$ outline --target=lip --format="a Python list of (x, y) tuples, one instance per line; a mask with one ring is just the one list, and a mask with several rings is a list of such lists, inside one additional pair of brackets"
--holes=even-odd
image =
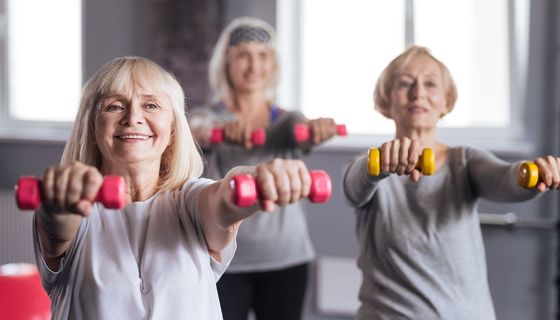
[(408, 107), (408, 111), (411, 113), (426, 113), (428, 112), (428, 108), (422, 106), (414, 105)]
[(140, 133), (123, 133), (115, 135), (114, 134), (114, 138), (115, 138), (122, 141), (145, 141), (153, 137), (154, 136), (146, 134)]

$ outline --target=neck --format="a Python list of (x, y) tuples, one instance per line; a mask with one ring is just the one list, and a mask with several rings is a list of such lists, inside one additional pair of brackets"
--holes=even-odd
[(159, 177), (160, 163), (158, 162), (153, 164), (145, 165), (146, 164), (119, 165), (108, 167), (102, 167), (101, 171), (103, 175), (117, 175), (125, 178), (128, 198), (127, 203), (146, 200), (156, 193), (159, 185)]
[(435, 127), (427, 129), (413, 129), (397, 128), (396, 133), (396, 138), (400, 138), (407, 137), (419, 141), (421, 148), (431, 148), (435, 155), (435, 168), (436, 172), (439, 171), (446, 161), (447, 159), (447, 151), (448, 147), (444, 144), (440, 143), (436, 141), (435, 132)]
[(269, 102), (265, 94), (261, 93), (255, 93), (239, 93), (234, 95), (230, 105), (228, 106), (233, 112), (241, 114), (253, 114), (261, 112), (269, 106)]

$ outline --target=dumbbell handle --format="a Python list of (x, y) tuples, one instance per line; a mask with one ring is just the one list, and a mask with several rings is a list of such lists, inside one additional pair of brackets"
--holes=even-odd
[(535, 163), (530, 161), (526, 161), (522, 163), (518, 169), (517, 174), (517, 181), (519, 185), (527, 189), (535, 188), (539, 181), (540, 181), (539, 176), (539, 170)]
[[(103, 183), (96, 196), (95, 201), (103, 204), (106, 208), (113, 209), (119, 209), (124, 207), (126, 197), (125, 182), (124, 178), (120, 176), (105, 176), (103, 182)], [(42, 203), (43, 199), (41, 189), (40, 182), (37, 178), (29, 176), (19, 178), (15, 188), (16, 202), (19, 209), (24, 210), (34, 210)]]
[[(254, 130), (253, 130), (251, 134), (251, 141), (254, 145), (259, 146), (263, 146), (266, 142), (266, 133), (264, 129), (265, 128), (258, 128)], [(223, 142), (224, 140), (224, 135), (223, 128), (213, 128), (211, 132), (210, 143), (213, 144), (219, 144)]]
[[(425, 175), (432, 175), (435, 170), (435, 156), (431, 148), (424, 148), (417, 164), (417, 168)], [(378, 176), (380, 173), (380, 149), (373, 147), (368, 150), (368, 173), (372, 176)]]
[[(304, 123), (297, 123), (296, 125), (295, 123), (293, 130), (293, 134), (294, 138), (297, 143), (302, 143), (307, 141), (310, 140), (311, 132), (309, 125)], [(346, 126), (343, 124), (338, 124), (336, 125), (337, 135), (342, 136), (346, 136), (347, 134)]]
[[(246, 207), (254, 205), (258, 197), (258, 192), (255, 180), (250, 174), (242, 174), (234, 177), (232, 181), (232, 200), (234, 204), (240, 207)], [(323, 203), (328, 201), (332, 193), (332, 186), (331, 179), (327, 172), (320, 170), (314, 170), (310, 172), (311, 178), (311, 189), (307, 199), (314, 203)]]

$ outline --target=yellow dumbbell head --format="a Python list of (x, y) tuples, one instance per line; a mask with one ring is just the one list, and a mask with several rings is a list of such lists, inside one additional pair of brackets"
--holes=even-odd
[(525, 188), (530, 189), (535, 188), (538, 182), (539, 178), (539, 174), (538, 167), (532, 162), (526, 161), (521, 164), (518, 170), (517, 175), (517, 181), (519, 185)]
[(433, 150), (430, 148), (425, 148), (422, 153), (420, 161), (421, 170), (424, 175), (433, 175), (435, 170), (435, 156)]
[(369, 149), (368, 154), (368, 174), (372, 176), (378, 176), (380, 173), (380, 152), (378, 148), (373, 147)]

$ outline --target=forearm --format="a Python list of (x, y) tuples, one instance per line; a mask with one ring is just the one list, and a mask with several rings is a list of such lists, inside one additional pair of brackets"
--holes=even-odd
[(68, 249), (78, 230), (83, 217), (75, 214), (57, 214), (55, 215), (47, 213), (42, 206), (36, 213), (36, 217), (35, 221), (41, 245), (42, 256), (52, 270), (57, 270), (60, 260)]
[(245, 208), (236, 207), (231, 201), (231, 192), (225, 179), (210, 185), (201, 191), (199, 195), (199, 209), (202, 226), (208, 248), (211, 252), (218, 253), (222, 250), (235, 239), (239, 226), (244, 218), (255, 212), (257, 208), (256, 206)]
[(377, 177), (372, 177), (367, 174), (367, 156), (362, 155), (352, 160), (347, 166), (343, 174), (343, 189), (346, 198), (351, 205), (355, 207), (361, 207), (371, 199), (376, 189), (377, 182), (387, 176), (385, 173)]

